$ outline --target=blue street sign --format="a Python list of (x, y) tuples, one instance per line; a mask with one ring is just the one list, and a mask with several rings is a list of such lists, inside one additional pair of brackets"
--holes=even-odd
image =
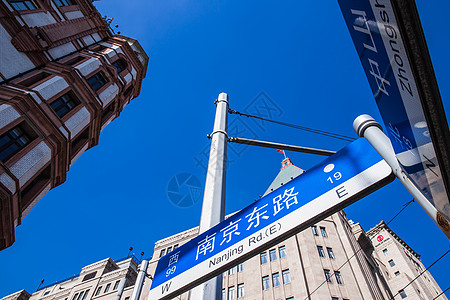
[[(432, 205), (450, 221), (450, 186), (446, 186), (449, 170), (443, 167), (448, 163), (448, 148), (444, 147), (450, 138), (445, 113), (437, 111), (432, 112), (422, 109), (432, 103), (442, 105), (428, 53), (421, 29), (416, 7), (413, 1), (396, 1), (395, 12), (390, 0), (338, 0), (341, 9), (385, 125), (384, 130), (390, 139), (401, 168)], [(415, 31), (407, 37), (403, 28)], [(411, 50), (409, 40), (413, 40), (416, 50)], [(439, 115), (439, 122), (433, 119), (433, 115)], [(407, 20), (399, 19), (399, 15), (406, 16)], [(410, 54), (416, 55), (412, 61)], [(449, 223), (441, 219), (444, 225)], [(438, 130), (442, 134), (435, 134)]]
[(217, 275), (240, 262), (245, 260), (304, 229), (345, 207), (393, 180), (392, 170), (365, 139), (361, 138), (349, 145), (298, 177), (233, 215), (224, 221), (164, 256), (158, 262), (148, 299), (170, 299)]

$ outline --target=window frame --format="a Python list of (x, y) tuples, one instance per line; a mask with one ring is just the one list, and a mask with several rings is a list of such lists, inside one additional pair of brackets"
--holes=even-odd
[(229, 300), (233, 300), (235, 299), (234, 295), (235, 297), (234, 293), (235, 295), (235, 286), (231, 286), (229, 287), (228, 288), (227, 299)]
[(237, 285), (237, 298), (240, 298), (245, 296), (245, 290), (244, 292), (245, 284), (243, 283), (241, 283)]
[(391, 266), (389, 267), (394, 267), (396, 265), (393, 259), (392, 259), (388, 261), (389, 265)]
[[(73, 0), (53, 0), (53, 1), (57, 7), (64, 7), (76, 5), (78, 4)], [(66, 4), (62, 2), (67, 2), (67, 4)], [(59, 3), (63, 4), (61, 5), (57, 4)], [(70, 4), (68, 3), (69, 1), (70, 3)], [(74, 2), (76, 3), (73, 3)]]
[(318, 226), (315, 225), (311, 226), (311, 229), (314, 236), (319, 236), (318, 232), (317, 227)]
[(340, 271), (335, 271), (334, 273), (336, 280), (337, 284), (342, 285), (344, 284), (343, 281), (342, 275), (341, 275)]
[(291, 283), (290, 270), (288, 269), (284, 269), (286, 270), (282, 270), (283, 285), (284, 284), (286, 284)]
[(328, 256), (330, 259), (335, 259), (335, 256), (332, 248), (330, 247), (326, 247)]
[(124, 71), (127, 70), (127, 63), (124, 59), (120, 58), (119, 58), (110, 64), (113, 66), (114, 66), (118, 73), (119, 74), (120, 74)]
[(113, 290), (113, 291), (118, 289), (120, 282), (120, 280), (117, 280), (114, 285)]
[(276, 249), (272, 249), (270, 250), (269, 251), (269, 257), (271, 262), (277, 260), (277, 253)]
[(86, 80), (91, 88), (96, 92), (98, 92), (109, 83), (109, 81), (103, 70), (100, 70), (86, 78)]
[[(26, 11), (39, 9), (39, 6), (32, 0), (8, 0), (8, 3), (12, 6), (14, 10), (19, 11)], [(14, 3), (20, 3), (27, 7), (25, 8), (27, 9), (23, 9), (13, 4)], [(30, 4), (35, 7), (31, 8), (30, 8), (27, 3), (32, 3)]]
[(96, 291), (94, 295), (94, 296), (98, 296), (101, 292), (103, 286), (99, 286)]
[(235, 274), (235, 267), (233, 267), (228, 270), (228, 275), (232, 275)]
[(286, 247), (284, 246), (280, 246), (279, 249), (279, 255), (280, 259), (286, 257), (287, 257)]
[[(72, 90), (69, 90), (62, 93), (62, 94), (47, 102), (50, 107), (53, 111), (60, 119), (64, 121), (68, 119), (72, 116), (76, 109), (82, 103)], [(65, 108), (66, 110), (65, 112), (61, 113)], [(59, 104), (56, 106), (57, 102)]]
[(238, 273), (243, 271), (244, 269), (244, 263), (239, 263), (237, 266), (237, 271)]
[[(268, 261), (267, 256), (267, 252), (264, 252), (260, 253), (260, 264), (262, 265), (267, 263)], [(264, 263), (263, 261), (264, 259)]]
[(322, 237), (327, 238), (328, 236), (326, 229), (326, 228), (321, 226), (320, 229), (320, 230)]
[[(15, 155), (19, 153), (30, 145), (35, 141), (38, 136), (26, 122), (22, 120), (16, 123), (12, 122), (1, 129), (7, 129), (0, 136), (0, 143), (3, 138), (8, 136), (9, 140), (2, 145), (0, 145), (0, 162), (6, 163), (12, 159)], [(8, 149), (15, 144), (17, 148), (2, 158), (3, 152)], [(9, 126), (11, 128), (4, 128)], [(19, 130), (20, 132), (16, 132)]]
[(266, 290), (270, 289), (270, 280), (269, 275), (267, 275), (262, 277), (262, 285), (263, 291)]
[(279, 272), (274, 272), (276, 273), (272, 273), (272, 285), (274, 288), (280, 286), (281, 286), (280, 276)]
[(324, 273), (326, 280), (326, 282), (331, 283), (333, 283), (332, 278), (331, 271), (328, 269), (324, 269)]
[(319, 256), (319, 257), (323, 258), (325, 257), (325, 253), (323, 247), (324, 246), (319, 246), (318, 244), (317, 248)]

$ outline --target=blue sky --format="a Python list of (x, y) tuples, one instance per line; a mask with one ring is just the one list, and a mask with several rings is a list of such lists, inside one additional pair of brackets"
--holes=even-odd
[[(206, 164), (210, 141), (205, 136), (212, 131), (215, 109), (213, 102), (221, 91), (228, 93), (231, 108), (240, 111), (260, 112), (278, 120), (355, 137), (351, 124), (358, 115), (367, 113), (381, 121), (376, 105), (340, 10), (336, 1), (245, 1), (131, 0), (126, 3), (118, 0), (103, 0), (95, 3), (103, 16), (114, 17), (113, 25), (119, 24), (120, 33), (137, 39), (151, 58), (140, 96), (124, 109), (120, 117), (110, 124), (101, 135), (99, 145), (84, 153), (68, 173), (67, 182), (48, 193), (16, 229), (16, 241), (13, 246), (0, 252), (0, 298), (23, 288), (33, 293), (43, 278), (49, 284), (80, 272), (81, 267), (107, 257), (117, 259), (126, 256), (131, 245), (137, 255), (143, 250), (146, 257), (151, 257), (155, 241), (198, 225), (200, 217), (201, 201), (187, 208), (182, 208), (171, 203), (167, 195), (168, 183), (179, 173), (191, 173), (204, 185), (205, 171), (200, 164)], [(278, 172), (283, 155), (271, 149), (229, 145), (226, 212), (230, 213), (244, 207), (263, 194)], [(450, 19), (448, 15), (450, 4), (447, 0), (420, 0), (417, 4), (447, 115), (450, 115), (450, 59), (448, 55)], [(422, 261), (427, 267), (448, 249), (450, 243), (417, 204), (413, 203), (389, 226), (417, 252), (422, 255)], [(258, 123), (232, 115), (229, 120), (230, 127), (242, 130), (238, 136), (339, 151), (346, 142), (272, 124)], [(390, 220), (412, 196), (396, 181), (345, 209), (348, 216), (368, 230), (383, 220)], [(443, 290), (450, 286), (449, 268), (450, 257), (446, 257), (430, 270)], [(287, 152), (294, 164), (306, 170), (323, 160), (320, 156)], [(262, 109), (262, 98), (267, 105)]]

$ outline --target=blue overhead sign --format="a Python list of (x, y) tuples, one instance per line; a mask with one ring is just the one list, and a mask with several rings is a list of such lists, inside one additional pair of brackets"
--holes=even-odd
[[(404, 172), (435, 208), (450, 221), (449, 187), (445, 179), (449, 171), (441, 168), (439, 161), (446, 163), (446, 159), (439, 158), (436, 154), (436, 148), (442, 155), (449, 150), (435, 142), (439, 139), (432, 141), (433, 126), (428, 123), (422, 105), (424, 97), (433, 98), (426, 101), (439, 103), (440, 99), (437, 84), (434, 91), (431, 87), (433, 82), (430, 77), (435, 74), (418, 74), (417, 67), (410, 59), (408, 49), (405, 45), (405, 37), (402, 30), (404, 24), (399, 24), (398, 16), (400, 9), (394, 11), (390, 0), (338, 0), (343, 14), (385, 125), (385, 131), (390, 139), (397, 158)], [(412, 15), (411, 11), (416, 11), (413, 1), (395, 1), (407, 3), (401, 6), (409, 9), (405, 16)], [(407, 29), (420, 28), (420, 21), (411, 17), (408, 24), (414, 24)], [(421, 44), (421, 31), (412, 33), (417, 34), (415, 43), (426, 49), (426, 45)], [(449, 139), (448, 133), (441, 137), (441, 141)], [(417, 79), (429, 80), (419, 85)], [(446, 122), (445, 115), (440, 118), (441, 122)], [(428, 55), (427, 51), (423, 50), (421, 55)], [(415, 55), (421, 57), (417, 48)], [(438, 95), (430, 97), (433, 91)], [(423, 85), (428, 85), (426, 92)], [(426, 69), (421, 63), (422, 70)]]
[(195, 286), (219, 274), (234, 265), (287, 238), (345, 207), (393, 180), (391, 169), (365, 139), (361, 138), (338, 152), (310, 170), (252, 204), (185, 244), (160, 258), (153, 279), (149, 299), (170, 299)]

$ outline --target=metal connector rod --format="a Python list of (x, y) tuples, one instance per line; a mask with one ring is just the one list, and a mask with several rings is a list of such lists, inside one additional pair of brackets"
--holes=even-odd
[(438, 224), (437, 217), (438, 212), (436, 209), (406, 175), (402, 169), (396, 157), (391, 143), (388, 137), (384, 133), (380, 124), (375, 121), (370, 115), (365, 114), (356, 118), (353, 124), (353, 128), (358, 135), (358, 136), (366, 138), (368, 141), (392, 169), (395, 175), (416, 200), (419, 204), (438, 226), (443, 232), (450, 240), (450, 231), (445, 229)]
[(270, 148), (277, 149), (286, 150), (305, 153), (321, 155), (330, 156), (337, 152), (333, 151), (311, 148), (284, 144), (271, 142), (255, 140), (250, 139), (233, 137), (229, 137), (228, 141), (241, 144), (251, 145)]

